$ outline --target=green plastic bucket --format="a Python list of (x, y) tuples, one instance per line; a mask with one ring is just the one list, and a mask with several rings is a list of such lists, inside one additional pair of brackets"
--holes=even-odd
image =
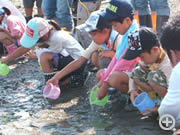
[(3, 63), (3, 65), (0, 60), (0, 74), (1, 76), (5, 76), (8, 75), (9, 71), (9, 69), (8, 65)]
[(104, 106), (107, 102), (108, 100), (108, 96), (107, 95), (102, 99), (101, 100), (97, 99), (96, 95), (99, 89), (97, 86), (94, 86), (91, 91), (90, 95), (90, 99), (88, 100), (90, 100), (90, 104), (95, 104), (100, 106)]

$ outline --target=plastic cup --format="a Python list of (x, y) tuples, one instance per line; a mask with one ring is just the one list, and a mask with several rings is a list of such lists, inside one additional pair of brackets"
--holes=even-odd
[(155, 107), (155, 105), (151, 98), (150, 98), (146, 92), (143, 92), (137, 96), (134, 101), (133, 105), (138, 108), (138, 109), (140, 112), (144, 112), (145, 113), (149, 111), (143, 110), (146, 108), (151, 109)]
[(0, 74), (1, 76), (5, 76), (8, 75), (9, 71), (9, 68), (7, 64), (3, 63), (3, 65), (0, 61)]
[[(108, 100), (108, 96), (107, 95), (102, 99), (101, 100), (97, 99), (97, 97), (96, 96), (99, 89), (97, 86), (96, 86), (92, 88), (90, 95), (90, 104), (95, 104), (100, 106), (104, 106), (107, 102)], [(93, 90), (94, 89), (96, 90)]]
[(58, 98), (61, 92), (60, 88), (55, 86), (51, 83), (47, 85), (46, 85), (43, 91), (43, 94), (45, 98), (47, 98), (54, 99), (54, 100)]

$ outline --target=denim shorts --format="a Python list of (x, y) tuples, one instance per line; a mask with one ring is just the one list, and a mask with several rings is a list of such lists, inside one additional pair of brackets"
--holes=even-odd
[(36, 1), (36, 5), (38, 8), (42, 8), (41, 7), (42, 0), (24, 0), (23, 1), (24, 8), (33, 8), (34, 6), (34, 2)]

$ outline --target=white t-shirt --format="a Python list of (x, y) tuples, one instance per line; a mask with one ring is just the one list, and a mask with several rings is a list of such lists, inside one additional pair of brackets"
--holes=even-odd
[(166, 95), (162, 101), (160, 106), (159, 111), (160, 116), (162, 116), (164, 114), (169, 114), (173, 115), (176, 120), (178, 127), (180, 124), (180, 105), (179, 107), (180, 103), (180, 82), (179, 84), (180, 76), (180, 61), (174, 68), (172, 72), (170, 77), (168, 91)]
[(52, 52), (57, 53), (61, 53), (64, 48), (74, 60), (75, 59), (79, 58), (84, 50), (81, 46), (76, 39), (75, 39), (70, 35), (66, 32), (62, 30), (60, 31), (56, 31), (51, 34), (49, 39), (46, 43), (50, 46), (49, 47), (48, 49)]

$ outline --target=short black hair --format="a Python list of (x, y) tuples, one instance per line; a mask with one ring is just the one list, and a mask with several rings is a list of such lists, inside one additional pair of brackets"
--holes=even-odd
[(139, 31), (139, 34), (142, 47), (142, 52), (149, 52), (149, 54), (151, 50), (154, 46), (158, 46), (159, 47), (160, 45), (158, 37), (156, 31), (155, 32), (152, 28), (146, 27), (141, 27)]
[(11, 11), (6, 7), (2, 7), (2, 8), (7, 15), (11, 15)]
[(98, 22), (96, 27), (98, 28), (96, 29), (101, 31), (105, 28), (112, 29), (112, 27), (100, 14)]
[(167, 53), (171, 60), (170, 48), (172, 50), (176, 50), (180, 51), (180, 15), (174, 15), (176, 16), (172, 16), (171, 19), (170, 17), (167, 23), (163, 26), (162, 30), (162, 34), (160, 39), (162, 46), (167, 52)]
[(169, 20), (163, 27), (162, 35), (160, 40), (163, 47), (163, 48), (167, 49), (178, 50), (180, 51), (180, 15), (175, 15), (177, 16), (174, 16), (171, 18)]

